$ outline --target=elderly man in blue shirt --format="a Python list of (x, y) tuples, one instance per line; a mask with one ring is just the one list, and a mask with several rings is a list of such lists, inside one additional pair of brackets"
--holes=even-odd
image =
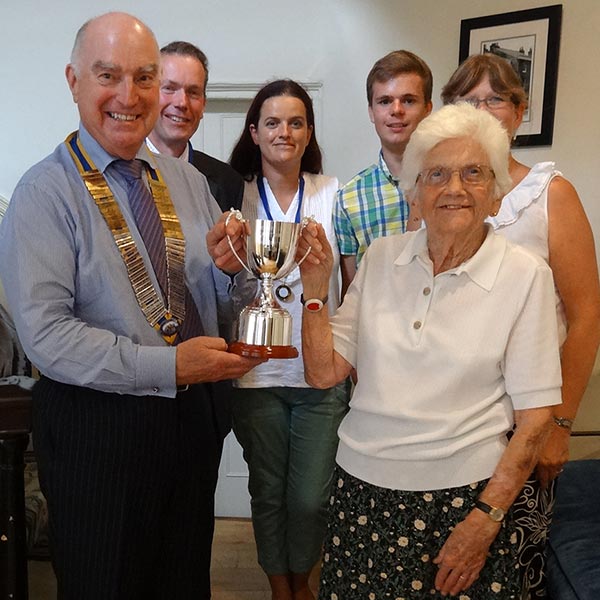
[[(209, 191), (206, 179), (183, 161), (150, 154), (144, 143), (158, 115), (160, 55), (153, 33), (135, 17), (122, 13), (109, 13), (88, 21), (78, 32), (66, 77), (80, 114), (80, 126), (51, 155), (30, 169), (19, 182), (0, 230), (0, 252), (14, 260), (0, 260), (0, 272), (24, 349), (43, 376), (34, 389), (33, 431), (42, 487), (49, 506), (51, 551), (61, 599), (210, 598), (209, 566), (213, 526), (213, 491), (217, 470), (219, 442), (210, 401), (212, 382), (241, 376), (261, 361), (227, 353), (224, 336), (230, 309), (229, 294), (237, 279), (228, 273), (240, 269), (224, 258), (222, 213)], [(216, 267), (210, 255), (217, 257), (224, 272)]]

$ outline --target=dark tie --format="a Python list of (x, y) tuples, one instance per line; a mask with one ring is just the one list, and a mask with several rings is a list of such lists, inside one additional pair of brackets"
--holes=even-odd
[[(160, 216), (151, 193), (142, 178), (143, 166), (143, 161), (136, 159), (132, 160), (114, 160), (111, 166), (125, 179), (127, 186), (128, 200), (137, 226), (151, 261), (155, 273), (163, 292), (163, 296), (167, 296), (167, 267), (164, 235)], [(185, 290), (185, 307), (186, 313), (178, 341), (180, 341), (203, 334), (202, 324), (192, 297), (186, 285)]]

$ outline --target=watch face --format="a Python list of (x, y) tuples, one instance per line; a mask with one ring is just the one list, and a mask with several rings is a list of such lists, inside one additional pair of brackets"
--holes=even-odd
[(501, 508), (491, 506), (479, 500), (475, 501), (475, 506), (486, 514), (487, 514), (490, 519), (495, 522), (500, 522), (504, 519), (505, 515), (505, 511)]
[(494, 507), (489, 511), (489, 515), (492, 520), (497, 522), (501, 522), (503, 519), (505, 515), (505, 513), (503, 509)]

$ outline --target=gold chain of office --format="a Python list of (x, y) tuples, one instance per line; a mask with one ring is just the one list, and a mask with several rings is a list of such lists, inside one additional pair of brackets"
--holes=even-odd
[(126, 267), (129, 280), (138, 303), (149, 324), (160, 333), (168, 344), (174, 344), (185, 316), (185, 287), (184, 274), (185, 252), (185, 239), (167, 187), (159, 171), (144, 163), (152, 196), (159, 214), (164, 234), (167, 266), (167, 302), (166, 307), (161, 293), (152, 285), (149, 273), (120, 208), (104, 176), (96, 167), (79, 142), (77, 131), (66, 137), (65, 143), (84, 183), (109, 228)]

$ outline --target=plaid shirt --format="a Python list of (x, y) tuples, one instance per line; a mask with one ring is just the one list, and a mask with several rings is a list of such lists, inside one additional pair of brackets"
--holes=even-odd
[(378, 164), (373, 165), (362, 171), (338, 191), (336, 204), (334, 210), (334, 224), (340, 255), (356, 255), (356, 261), (358, 265), (366, 249), (375, 238), (405, 232), (408, 221), (409, 207), (396, 180), (391, 174), (384, 160), (382, 152), (380, 152)]

